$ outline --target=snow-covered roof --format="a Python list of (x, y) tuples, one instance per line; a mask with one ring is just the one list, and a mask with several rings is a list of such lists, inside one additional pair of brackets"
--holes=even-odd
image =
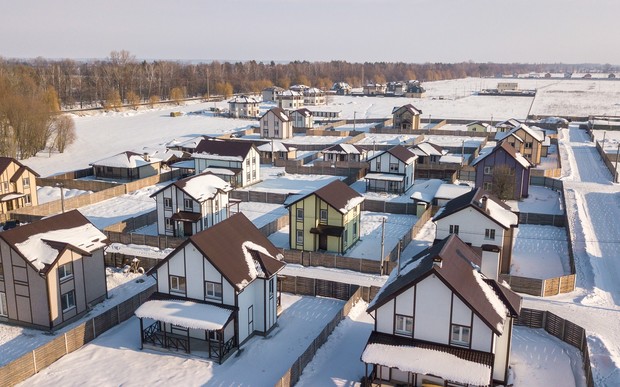
[(283, 99), (291, 97), (295, 97), (299, 98), (303, 95), (299, 92), (291, 90), (285, 90), (287, 91), (282, 92), (280, 96), (281, 99)]
[(194, 160), (186, 160), (178, 162), (177, 162), (170, 165), (170, 167), (174, 168), (185, 169), (192, 169), (195, 167), (195, 163)]
[(203, 202), (213, 198), (219, 192), (228, 192), (232, 190), (230, 184), (214, 174), (207, 171), (200, 174), (191, 176), (186, 178), (180, 179), (153, 193), (151, 197), (155, 196), (167, 189), (173, 186), (184, 192), (198, 202)]
[(339, 180), (335, 180), (317, 190), (306, 195), (299, 197), (287, 204), (287, 207), (297, 202), (302, 200), (311, 195), (315, 195), (342, 214), (345, 214), (364, 201), (364, 197), (346, 184)]
[(264, 152), (287, 152), (290, 150), (296, 150), (296, 148), (292, 147), (288, 147), (280, 141), (272, 141), (258, 146), (258, 150)]
[(400, 182), (404, 181), (404, 175), (393, 174), (385, 173), (367, 173), (365, 177), (366, 179), (375, 180), (393, 181)]
[(325, 93), (321, 90), (315, 87), (313, 87), (305, 90), (304, 89), (304, 94), (307, 95), (320, 95)]
[(341, 144), (337, 144), (326, 149), (322, 151), (322, 153), (337, 154), (360, 154), (365, 150), (352, 144), (343, 143)]
[(440, 148), (440, 147), (427, 142), (423, 142), (418, 144), (410, 149), (413, 153), (419, 156), (440, 156), (448, 153)]
[(446, 352), (413, 346), (397, 346), (375, 343), (369, 343), (360, 357), (364, 363), (377, 364), (392, 368), (397, 368), (402, 371), (416, 373), (424, 375), (428, 374), (435, 375), (449, 381), (473, 385), (487, 385), (491, 379), (491, 366), (466, 360)]
[(114, 243), (111, 243), (106, 249), (106, 253), (119, 253), (131, 256), (150, 258), (159, 259), (163, 259), (174, 249), (170, 248), (164, 249), (162, 250), (156, 247), (144, 245)]
[(235, 176), (236, 172), (230, 169), (224, 168), (208, 167), (203, 170), (203, 172), (209, 172), (215, 175)]
[(136, 152), (126, 151), (91, 163), (91, 165), (104, 166), (108, 167), (123, 168), (135, 168), (156, 163), (162, 161), (160, 158), (150, 157), (144, 155)]
[(203, 304), (190, 301), (172, 300), (152, 300), (144, 303), (135, 311), (135, 315), (139, 318), (148, 318), (163, 322), (180, 326), (185, 328), (207, 330), (217, 330), (222, 329), (231, 317), (232, 311), (224, 308), (209, 304)]
[(441, 156), (439, 160), (439, 163), (451, 163), (458, 164), (463, 162), (463, 155), (446, 154), (446, 155)]
[(244, 95), (240, 95), (242, 96), (236, 96), (227, 102), (230, 104), (230, 103), (237, 104), (258, 104), (259, 102), (255, 97), (251, 97)]
[(460, 185), (443, 183), (437, 190), (435, 197), (439, 199), (452, 199), (471, 191), (472, 187), (468, 185)]
[(412, 194), (410, 198), (417, 201), (421, 201), (427, 203), (431, 203), (435, 196), (439, 187), (443, 184), (443, 181), (438, 179), (431, 179), (424, 181), (420, 181), (412, 186), (411, 189)]

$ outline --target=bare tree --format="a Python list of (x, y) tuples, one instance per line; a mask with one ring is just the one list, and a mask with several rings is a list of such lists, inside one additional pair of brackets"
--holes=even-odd
[(514, 195), (515, 187), (515, 180), (514, 169), (506, 165), (498, 165), (493, 168), (492, 177), (492, 187), (491, 192), (501, 200), (508, 200), (513, 199)]
[(119, 91), (115, 89), (112, 89), (108, 94), (106, 98), (106, 100), (104, 104), (104, 109), (107, 111), (112, 109), (117, 110), (121, 107), (122, 103), (121, 97)]
[(130, 106), (135, 110), (137, 110), (140, 103), (140, 96), (134, 92), (130, 90), (127, 94), (127, 101)]
[(50, 147), (50, 154), (52, 149), (58, 150), (58, 152), (63, 153), (67, 146), (71, 145), (76, 139), (75, 124), (72, 118), (68, 115), (59, 115), (55, 116), (52, 122), (52, 126), (54, 137), (53, 143)]

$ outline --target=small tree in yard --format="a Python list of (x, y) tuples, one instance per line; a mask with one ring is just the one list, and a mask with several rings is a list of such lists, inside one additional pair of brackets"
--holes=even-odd
[(493, 167), (492, 178), (492, 187), (491, 192), (501, 200), (508, 200), (513, 199), (514, 195), (515, 184), (514, 175), (514, 169), (506, 165), (501, 165)]

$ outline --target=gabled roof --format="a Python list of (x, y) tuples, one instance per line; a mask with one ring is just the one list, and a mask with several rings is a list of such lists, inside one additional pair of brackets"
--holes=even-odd
[(398, 145), (391, 148), (384, 152), (379, 153), (371, 158), (370, 157), (369, 161), (381, 156), (386, 153), (390, 154), (395, 157), (402, 162), (406, 164), (412, 163), (418, 157), (413, 152), (401, 145)]
[(232, 188), (229, 183), (209, 172), (199, 174), (180, 179), (153, 193), (150, 197), (154, 197), (165, 190), (173, 186), (182, 191), (198, 202), (200, 203), (213, 198), (219, 192), (228, 192), (232, 190)]
[(511, 118), (511, 119), (506, 120), (498, 123), (495, 125), (497, 128), (512, 128), (517, 127), (521, 125), (521, 123), (519, 120)]
[(466, 127), (472, 126), (475, 125), (480, 125), (486, 128), (490, 126), (492, 126), (491, 125), (485, 122), (478, 121), (474, 121), (467, 124), (466, 123)]
[(413, 153), (419, 156), (430, 156), (432, 155), (437, 156), (441, 156), (447, 153), (441, 146), (433, 144), (429, 142), (423, 142), (414, 146), (410, 149)]
[(399, 107), (394, 107), (392, 111), (392, 114), (401, 114), (405, 111), (409, 111), (410, 112), (414, 115), (418, 115), (422, 114), (422, 110), (416, 108), (411, 104), (407, 104)]
[(317, 95), (321, 95), (325, 93), (321, 90), (315, 87), (310, 87), (312, 88), (305, 89), (303, 92), (304, 95), (308, 95), (310, 96)]
[(76, 209), (68, 212), (53, 216), (0, 233), (0, 237), (30, 265), (44, 276), (65, 250), (69, 249), (84, 255), (89, 255), (94, 251), (107, 245), (107, 237), (91, 223)]
[[(398, 295), (432, 274), (436, 275), (492, 330), (497, 334), (501, 334), (506, 317), (512, 312), (511, 305), (506, 304), (503, 297), (497, 294), (493, 285), (488, 285), (484, 276), (479, 273), (480, 257), (474, 250), (453, 234), (443, 240), (412, 257), (400, 270), (394, 269), (385, 284), (369, 305), (367, 312), (372, 312)], [(432, 263), (436, 259), (441, 259), (441, 267)], [(511, 292), (507, 288), (505, 292)]]
[(20, 163), (20, 162), (13, 158), (9, 157), (0, 157), (0, 174), (4, 173), (4, 172), (8, 167), (11, 163), (13, 163), (17, 164), (20, 168), (19, 173), (21, 174), (25, 171), (21, 168), (28, 170), (37, 177), (40, 175), (30, 168)]
[(342, 143), (343, 144), (337, 144), (329, 147), (322, 151), (322, 153), (345, 154), (362, 154), (367, 151), (365, 149), (355, 145)]
[(335, 180), (321, 188), (290, 203), (286, 206), (288, 207), (312, 195), (316, 195), (317, 196), (342, 214), (345, 214), (363, 201), (364, 197), (356, 191), (351, 188), (346, 184), (339, 180)]
[(217, 269), (228, 282), (238, 290), (242, 290), (256, 278), (270, 278), (282, 269), (285, 264), (281, 262), (282, 254), (252, 223), (243, 213), (238, 213), (217, 224), (190, 237), (147, 273), (151, 274), (190, 244), (196, 247), (199, 252)]
[(280, 94), (280, 98), (282, 99), (293, 98), (301, 98), (304, 96), (299, 92), (291, 90), (285, 90)]
[(518, 225), (518, 216), (511, 211), (510, 207), (503, 203), (503, 202), (481, 188), (478, 188), (455, 198), (446, 203), (446, 205), (439, 210), (433, 218), (433, 221), (437, 221), (467, 208), (473, 208), (505, 229)]
[(266, 115), (271, 114), (273, 114), (278, 120), (282, 122), (286, 122), (290, 121), (290, 119), (287, 113), (282, 109), (278, 107), (274, 107), (269, 110), (260, 117), (261, 121)]
[(278, 86), (271, 86), (263, 89), (262, 91), (271, 91), (280, 92), (284, 91), (284, 89)]
[(234, 158), (241, 162), (255, 146), (251, 142), (239, 141), (229, 141), (221, 140), (207, 139), (201, 141), (196, 147), (192, 156), (200, 158), (212, 158), (216, 159), (221, 157)]
[(529, 168), (532, 166), (531, 162), (526, 159), (521, 153), (516, 151), (516, 150), (513, 146), (506, 142), (501, 142), (492, 150), (479, 157), (472, 162), (471, 166), (475, 166), (483, 160), (496, 152), (500, 150), (504, 151), (514, 159), (524, 168)]
[(304, 117), (309, 117), (313, 116), (313, 113), (309, 110), (305, 108), (300, 108), (302, 109), (298, 109), (290, 113), (291, 116), (295, 114), (296, 115), (300, 115)]
[(278, 152), (287, 152), (292, 151), (297, 149), (297, 148), (290, 146), (289, 146), (285, 144), (280, 141), (274, 141), (276, 140), (269, 142), (268, 142), (258, 146), (257, 149), (262, 152), (269, 152), (273, 151)]
[(251, 97), (244, 95), (239, 95), (241, 96), (236, 96), (227, 102), (230, 104), (230, 103), (239, 104), (259, 104), (259, 102), (255, 97)]
[(175, 139), (166, 144), (167, 147), (170, 148), (174, 147), (183, 148), (195, 149), (200, 142), (204, 140), (210, 140), (208, 139), (214, 140), (214, 138), (204, 135), (188, 139), (183, 141)]
[(96, 166), (102, 166), (120, 168), (136, 168), (156, 163), (161, 162), (161, 159), (153, 157), (147, 157), (145, 159), (144, 155), (136, 152), (130, 151), (126, 151), (94, 162), (89, 165)]

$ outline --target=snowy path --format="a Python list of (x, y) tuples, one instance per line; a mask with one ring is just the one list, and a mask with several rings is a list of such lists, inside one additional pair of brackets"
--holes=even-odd
[(611, 183), (611, 175), (602, 162), (594, 145), (584, 131), (572, 126), (561, 131), (560, 148), (564, 174), (563, 178), (568, 220), (571, 225), (578, 289), (575, 293), (545, 299), (526, 297), (523, 306), (549, 310), (584, 327), (588, 332), (594, 376), (597, 385), (620, 385), (620, 214), (620, 186)]

